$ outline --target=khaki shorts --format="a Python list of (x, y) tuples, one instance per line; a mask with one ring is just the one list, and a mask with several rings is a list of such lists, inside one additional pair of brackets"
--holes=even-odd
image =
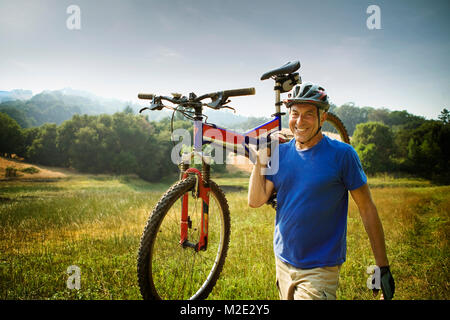
[(277, 285), (281, 301), (282, 300), (336, 300), (336, 292), (338, 285), (339, 277), (339, 273), (341, 265), (328, 267), (322, 267), (310, 269), (300, 269), (293, 266), (282, 261), (276, 256), (276, 273)]

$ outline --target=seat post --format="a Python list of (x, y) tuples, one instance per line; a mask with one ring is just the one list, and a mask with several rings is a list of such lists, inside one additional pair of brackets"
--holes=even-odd
[(276, 113), (274, 114), (280, 114), (280, 108), (281, 104), (280, 97), (280, 92), (281, 84), (277, 81), (275, 84), (275, 90), (274, 88), (275, 94), (275, 105)]

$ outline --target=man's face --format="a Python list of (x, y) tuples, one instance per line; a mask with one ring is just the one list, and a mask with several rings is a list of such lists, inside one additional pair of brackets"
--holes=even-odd
[[(315, 106), (311, 104), (295, 104), (290, 107), (289, 116), (289, 127), (294, 136), (296, 141), (303, 142), (307, 141), (316, 134), (317, 130), (319, 127), (318, 119), (317, 110)], [(326, 118), (325, 113), (322, 113), (320, 125), (322, 125)]]

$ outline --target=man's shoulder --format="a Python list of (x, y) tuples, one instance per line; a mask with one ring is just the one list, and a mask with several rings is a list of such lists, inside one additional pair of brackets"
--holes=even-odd
[(295, 139), (291, 139), (290, 141), (283, 143), (279, 144), (278, 147), (280, 151), (285, 151), (291, 148), (295, 148)]
[(327, 137), (325, 136), (327, 147), (328, 148), (324, 148), (326, 154), (328, 158), (332, 159), (338, 163), (342, 163), (346, 162), (346, 160), (358, 157), (357, 153), (351, 145), (341, 141)]
[(354, 149), (351, 145), (346, 143), (329, 137), (325, 135), (324, 136), (324, 137), (326, 140), (329, 148), (333, 149), (335, 152), (340, 153), (345, 153)]

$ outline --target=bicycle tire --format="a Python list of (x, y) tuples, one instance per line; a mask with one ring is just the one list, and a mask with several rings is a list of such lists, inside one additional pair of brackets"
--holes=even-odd
[(348, 132), (343, 123), (336, 115), (330, 112), (328, 112), (326, 122), (329, 122), (338, 132), (341, 138), (342, 142), (344, 142), (348, 144), (350, 144), (350, 140)]
[[(327, 118), (325, 122), (329, 123), (336, 129), (340, 136), (342, 142), (344, 142), (348, 144), (350, 144), (350, 140), (348, 132), (345, 126), (338, 116), (330, 112), (327, 112)], [(277, 194), (274, 190), (266, 203), (266, 204), (271, 205), (275, 210), (277, 205), (277, 200), (276, 198)]]
[[(152, 212), (142, 235), (138, 255), (137, 264), (138, 282), (143, 299), (156, 300), (168, 299), (172, 300), (199, 299), (206, 299), (212, 290), (223, 268), (228, 249), (230, 233), (230, 217), (228, 203), (223, 192), (214, 181), (210, 181), (210, 198), (208, 220), (209, 227), (208, 246), (206, 251), (197, 251), (191, 248), (183, 248), (179, 243), (179, 226), (171, 227), (174, 231), (174, 239), (160, 247), (158, 238), (162, 235), (165, 240), (169, 230), (166, 224), (171, 215), (177, 211), (177, 204), (185, 193), (189, 193), (189, 204), (191, 208), (191, 201), (195, 201), (190, 191), (194, 189), (196, 182), (196, 176), (191, 176), (179, 181), (169, 188), (156, 205)], [(183, 279), (183, 284), (180, 289), (181, 284), (177, 276), (182, 264), (187, 267), (187, 257), (192, 259), (190, 280)], [(211, 268), (206, 275), (204, 270), (195, 265), (196, 257), (202, 263), (210, 258), (202, 254), (208, 251), (215, 256)], [(171, 261), (162, 259), (163, 266), (154, 260), (158, 250), (170, 252)], [(211, 233), (220, 220), (220, 235)], [(188, 285), (190, 289), (195, 281), (197, 282), (193, 290), (186, 290), (186, 281), (191, 281)], [(197, 281), (200, 272), (206, 276), (205, 280)], [(166, 276), (172, 277), (172, 285), (165, 284), (169, 281)], [(213, 202), (215, 202), (219, 210), (215, 210)], [(219, 212), (219, 218), (215, 212)], [(215, 243), (218, 238), (219, 244)], [(166, 251), (165, 245), (169, 246)]]

